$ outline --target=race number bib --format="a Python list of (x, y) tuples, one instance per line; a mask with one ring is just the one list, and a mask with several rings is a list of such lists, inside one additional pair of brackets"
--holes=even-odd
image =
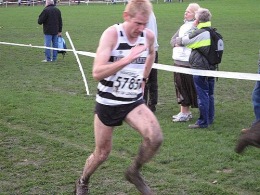
[(129, 69), (124, 69), (120, 71), (115, 75), (115, 79), (113, 85), (113, 90), (112, 94), (118, 97), (131, 98), (135, 98), (140, 92), (141, 94), (142, 75), (143, 74), (139, 71), (141, 70), (132, 69), (128, 68)]

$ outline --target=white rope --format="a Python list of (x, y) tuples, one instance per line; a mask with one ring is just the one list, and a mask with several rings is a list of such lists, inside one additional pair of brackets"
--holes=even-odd
[(153, 67), (154, 68), (167, 71), (176, 72), (194, 75), (199, 75), (203, 76), (216, 77), (229, 78), (238, 79), (249, 80), (260, 81), (260, 74), (247, 73), (235, 72), (216, 71), (204, 70), (195, 69), (185, 68), (173, 66), (166, 65), (160, 64), (154, 64)]
[[(201, 70), (195, 69), (185, 68), (168, 65), (154, 63), (152, 67), (160, 70), (164, 70), (174, 72), (178, 72), (186, 74), (197, 75), (206, 76), (227, 78), (238, 79), (249, 80), (260, 81), (260, 74), (254, 73), (256, 74), (250, 73), (233, 72), (219, 71)], [(20, 44), (14, 43), (0, 42), (0, 44), (10, 45), (15, 46), (20, 46), (37, 48), (62, 50), (63, 51), (74, 52), (75, 56), (77, 56), (76, 54), (82, 55), (90, 57), (95, 57), (96, 55), (97, 54), (89, 52), (83, 51), (76, 51), (75, 48), (71, 50), (72, 49), (60, 49), (48, 47), (40, 46), (33, 46), (30, 44)]]

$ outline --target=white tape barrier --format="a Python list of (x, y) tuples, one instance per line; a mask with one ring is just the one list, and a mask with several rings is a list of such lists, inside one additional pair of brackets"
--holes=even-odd
[[(164, 70), (173, 72), (177, 72), (194, 75), (208, 76), (213, 77), (240, 79), (247, 80), (260, 81), (260, 74), (246, 73), (234, 72), (216, 71), (202, 70), (185, 68), (167, 65), (154, 63), (153, 68), (159, 69), (160, 70)], [(32, 46), (30, 43), (29, 45), (23, 44), (10, 43), (4, 42), (0, 42), (0, 44), (10, 45), (17, 46), (31, 47), (38, 48), (59, 50), (73, 52), (77, 54), (86, 56), (90, 57), (94, 57), (97, 55), (94, 53), (82, 51), (76, 51), (69, 49), (60, 49), (42, 46)]]
[(247, 73), (233, 72), (215, 71), (206, 70), (192, 69), (179, 67), (166, 65), (160, 64), (154, 64), (153, 67), (157, 69), (169, 71), (174, 72), (184, 73), (186, 74), (197, 75), (213, 77), (231, 78), (235, 79), (252, 80), (256, 81), (260, 81), (260, 74)]
[[(78, 57), (77, 52), (74, 47), (74, 45), (71, 39), (70, 38), (69, 34), (66, 31), (66, 34), (68, 38), (73, 49), (64, 49), (56, 48), (41, 46), (34, 46), (30, 44), (29, 45), (23, 44), (12, 43), (4, 42), (0, 42), (0, 44), (16, 46), (29, 47), (37, 48), (48, 49), (63, 51), (72, 51), (74, 54), (78, 63), (85, 86), (87, 95), (90, 95), (88, 86), (86, 78), (80, 61)], [(78, 51), (78, 53), (81, 53), (81, 51)]]

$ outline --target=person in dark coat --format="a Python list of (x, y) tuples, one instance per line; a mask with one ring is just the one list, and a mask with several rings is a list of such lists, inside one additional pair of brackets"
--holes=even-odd
[[(46, 5), (45, 7), (39, 16), (38, 21), (38, 25), (43, 25), (44, 40), (44, 44), (47, 48), (48, 47), (58, 48), (58, 36), (61, 36), (62, 28), (62, 19), (60, 10), (54, 5), (54, 0), (46, 0)], [(52, 57), (51, 54), (51, 50), (49, 49), (45, 49), (45, 59), (41, 62), (47, 62), (56, 61), (58, 52), (57, 50), (53, 50), (52, 53)]]

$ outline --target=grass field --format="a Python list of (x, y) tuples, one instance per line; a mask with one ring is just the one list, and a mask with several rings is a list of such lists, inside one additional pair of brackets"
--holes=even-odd
[[(61, 55), (56, 63), (41, 63), (44, 57), (43, 49), (4, 45), (0, 45), (0, 194), (71, 194), (75, 181), (81, 173), (86, 158), (92, 151), (94, 147), (93, 126), (93, 112), (97, 82), (93, 80), (91, 73), (93, 58), (84, 56), (79, 56), (87, 78), (91, 95), (87, 96), (82, 78), (74, 55), (69, 51), (63, 60)], [(198, 116), (197, 108), (192, 110), (194, 118), (191, 122), (175, 124), (171, 120), (171, 116), (178, 113), (179, 107), (176, 103), (172, 72), (159, 70), (159, 102), (156, 114), (163, 130), (164, 136), (164, 142), (158, 155), (143, 168), (143, 174), (154, 191), (159, 195), (260, 195), (260, 150), (255, 148), (249, 148), (241, 156), (235, 153), (234, 148), (241, 129), (250, 125), (254, 118), (251, 102), (251, 94), (255, 81), (219, 78), (216, 84), (215, 96), (216, 104), (216, 118), (214, 124), (207, 129), (191, 130), (187, 128), (188, 124), (193, 124)], [(260, 5), (259, 0), (203, 0), (197, 2), (203, 7), (210, 9), (213, 15), (212, 22), (213, 26), (218, 28), (225, 40), (225, 51), (220, 70), (235, 72), (256, 73), (259, 47), (260, 23)], [(113, 150), (108, 160), (97, 171), (92, 177), (90, 185), (91, 195), (133, 195), (138, 194), (134, 186), (125, 181), (123, 173), (135, 156), (141, 140), (138, 134), (125, 124), (114, 131)], [(63, 34), (67, 42), (67, 47), (71, 47), (65, 35), (66, 30), (69, 33), (77, 50), (95, 52), (99, 38), (104, 29), (108, 26), (122, 21), (123, 4), (112, 5), (100, 4), (83, 5), (75, 6), (59, 6), (62, 13), (64, 23)], [(44, 6), (11, 6), (7, 7), (1, 6), (0, 11), (0, 42), (7, 42), (38, 45), (43, 45), (43, 38), (42, 27), (37, 24), (38, 17)], [(171, 3), (153, 3), (158, 24), (159, 36), (159, 64), (172, 65), (170, 39), (182, 23), (184, 10), (191, 1), (180, 3)]]

